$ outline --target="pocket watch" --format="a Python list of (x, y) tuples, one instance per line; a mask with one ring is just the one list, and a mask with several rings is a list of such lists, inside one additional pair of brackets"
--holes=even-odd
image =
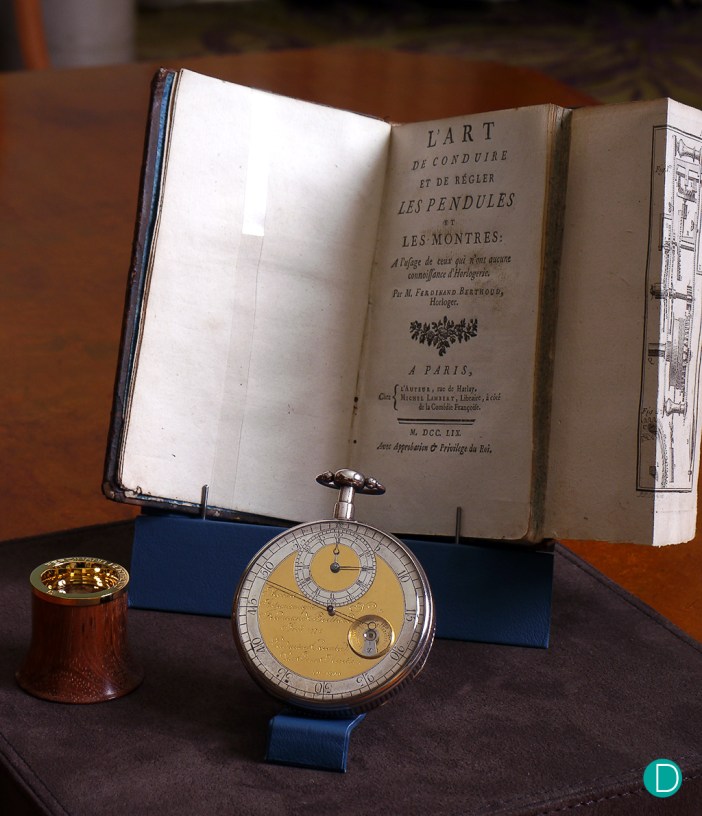
[(380, 495), (386, 490), (378, 481), (347, 468), (317, 476), (317, 483), (340, 490), (332, 518), (310, 522), (287, 529), (267, 543), (253, 558), (241, 577), (233, 603), (232, 620), (235, 643), (246, 669), (268, 693), (290, 705), (328, 716), (360, 714), (383, 703), (420, 672), (426, 662), (435, 634), (434, 606), (426, 575), (414, 555), (396, 537), (355, 520), (354, 494)]

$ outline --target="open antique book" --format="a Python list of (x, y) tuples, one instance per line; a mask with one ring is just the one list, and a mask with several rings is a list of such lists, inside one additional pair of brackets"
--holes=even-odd
[(399, 534), (452, 535), (457, 506), (462, 508), (463, 536), (534, 541), (555, 537), (668, 544), (694, 537), (699, 438), (702, 113), (668, 100), (567, 111), (550, 105), (401, 125), (261, 92), (188, 72), (162, 72), (157, 76), (106, 469), (105, 492), (112, 499), (197, 512), (203, 484), (209, 485), (210, 514), (224, 518), (305, 520), (329, 516), (333, 496), (312, 482), (324, 470), (351, 466), (387, 484), (386, 497), (360, 499), (363, 520)]

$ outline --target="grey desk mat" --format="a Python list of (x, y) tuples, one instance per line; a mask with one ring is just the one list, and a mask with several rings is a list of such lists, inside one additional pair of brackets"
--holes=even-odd
[[(28, 575), (36, 565), (56, 557), (81, 554), (107, 558), (128, 565), (132, 524), (119, 524), (0, 544), (0, 804), (13, 816), (38, 813), (110, 816), (114, 814), (306, 814), (431, 814), (508, 816), (586, 814), (696, 814), (702, 813), (702, 652), (700, 645), (561, 547), (556, 556), (551, 647), (545, 650), (437, 640), (424, 673), (396, 699), (369, 715), (353, 734), (347, 775), (263, 764), (267, 721), (279, 709), (252, 682), (237, 660), (227, 619), (135, 610), (129, 612), (130, 640), (147, 673), (142, 687), (123, 699), (89, 706), (56, 705), (29, 697), (16, 686), (14, 676), (28, 646), (31, 627)], [(648, 762), (663, 756), (678, 762), (684, 777), (680, 792), (668, 799), (655, 799), (643, 789), (642, 774)]]

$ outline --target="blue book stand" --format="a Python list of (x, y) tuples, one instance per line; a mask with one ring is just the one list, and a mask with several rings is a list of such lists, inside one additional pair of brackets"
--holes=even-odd
[[(434, 596), (437, 624), (436, 637), (501, 644), (547, 648), (549, 639), (553, 569), (553, 548), (534, 549), (473, 540), (465, 543), (404, 538), (425, 569)], [(145, 513), (136, 519), (130, 574), (129, 603), (135, 608), (226, 617), (231, 616), (233, 598), (241, 574), (255, 553), (284, 528), (204, 519), (175, 514)], [(266, 759), (271, 762), (342, 771), (346, 769), (350, 734), (362, 718), (324, 720), (287, 710), (271, 719)]]

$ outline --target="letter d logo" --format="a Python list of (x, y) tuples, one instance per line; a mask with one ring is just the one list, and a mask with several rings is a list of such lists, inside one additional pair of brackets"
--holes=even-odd
[(645, 770), (643, 776), (644, 785), (647, 791), (652, 795), (658, 798), (666, 798), (675, 794), (680, 788), (682, 781), (682, 774), (678, 765), (670, 760), (666, 759), (657, 759), (649, 764)]

